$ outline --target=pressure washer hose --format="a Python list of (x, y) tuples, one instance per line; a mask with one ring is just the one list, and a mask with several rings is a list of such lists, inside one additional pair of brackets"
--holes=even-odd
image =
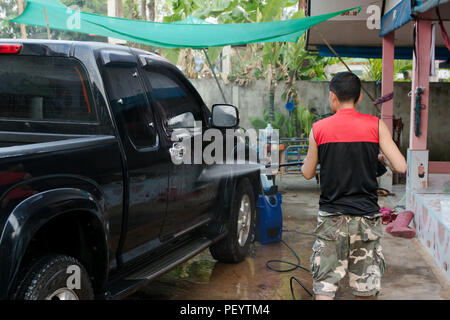
[[(293, 248), (291, 248), (285, 241), (281, 239), (281, 241), (292, 253), (297, 259), (297, 263), (282, 260), (275, 259), (266, 261), (266, 267), (272, 271), (281, 273), (294, 271), (297, 269), (301, 269), (305, 271), (310, 272), (310, 270), (302, 266), (301, 267), (301, 262), (300, 258)], [(295, 281), (312, 297), (313, 295), (303, 284), (297, 277), (293, 276), (290, 279), (290, 287), (291, 293), (293, 300), (297, 300), (296, 299), (293, 288), (293, 281)], [(286, 264), (292, 266), (292, 267), (285, 269), (277, 269), (271, 266), (270, 263), (275, 263)], [(288, 230), (283, 230), (283, 232), (291, 232)]]
[[(310, 270), (302, 266), (301, 265), (301, 260), (300, 258), (293, 248), (288, 245), (283, 239), (279, 240), (288, 248), (297, 260), (297, 264), (289, 261), (275, 259), (266, 261), (266, 268), (272, 271), (281, 273), (294, 271), (298, 269), (301, 269), (305, 271), (310, 272)], [(290, 277), (290, 288), (293, 300), (297, 300), (296, 299), (293, 288), (293, 281), (295, 281), (312, 297), (313, 295), (303, 284), (299, 279), (294, 276)], [(290, 265), (292, 267), (285, 269), (278, 269), (271, 266), (272, 263), (277, 263)], [(282, 232), (295, 232), (301, 234), (309, 235), (311, 236), (315, 236), (314, 234), (288, 230), (282, 230)], [(302, 163), (287, 163), (285, 164), (278, 165), (280, 166), (298, 165)], [(261, 184), (261, 194), (265, 195)], [(266, 168), (272, 166), (270, 163), (268, 166), (266, 164)]]

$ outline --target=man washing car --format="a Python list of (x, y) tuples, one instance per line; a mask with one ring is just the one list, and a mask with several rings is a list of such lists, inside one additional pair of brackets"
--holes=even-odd
[(336, 75), (330, 82), (330, 107), (335, 114), (314, 124), (309, 137), (309, 150), (301, 171), (305, 178), (310, 179), (315, 176), (316, 168), (320, 162), (321, 194), (319, 204), (318, 224), (315, 231), (317, 238), (313, 246), (313, 253), (311, 259), (311, 270), (314, 281), (313, 288), (316, 300), (334, 299), (340, 282), (348, 271), (350, 284), (357, 299), (371, 299), (378, 295), (381, 288), (381, 280), (385, 267), (385, 263), (380, 242), (382, 227), (379, 211), (377, 191), (378, 187), (376, 176), (380, 152), (393, 171), (404, 173), (407, 167), (405, 159), (395, 144), (387, 126), (375, 116), (359, 113), (356, 109), (362, 98), (360, 79), (351, 72), (343, 72)]

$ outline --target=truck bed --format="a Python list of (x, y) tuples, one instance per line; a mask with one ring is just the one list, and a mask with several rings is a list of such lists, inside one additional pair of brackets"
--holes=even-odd
[(93, 135), (70, 135), (52, 134), (34, 133), (10, 132), (0, 131), (0, 159), (35, 153), (40, 153), (49, 152), (57, 150), (71, 149), (97, 143), (101, 141), (115, 139), (115, 136)]
[(0, 148), (7, 147), (18, 146), (30, 144), (47, 142), (63, 140), (79, 137), (83, 137), (78, 135), (64, 135), (54, 134), (32, 133), (14, 132), (10, 132), (0, 131)]

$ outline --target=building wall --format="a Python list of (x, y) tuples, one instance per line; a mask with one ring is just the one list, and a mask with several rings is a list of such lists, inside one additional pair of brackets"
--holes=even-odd
[[(428, 145), (430, 152), (430, 161), (450, 161), (450, 104), (449, 83), (430, 83), (430, 99)], [(264, 108), (269, 106), (269, 93), (264, 80), (258, 80), (246, 87), (242, 87), (232, 84), (225, 85), (222, 80), (219, 80), (224, 92), (227, 102), (239, 107), (241, 126), (245, 128), (251, 128), (249, 117), (262, 117), (262, 112)], [(332, 112), (328, 104), (329, 90), (329, 82), (298, 81), (296, 84), (301, 100), (310, 110), (314, 109), (320, 114)], [(411, 101), (408, 95), (411, 90), (411, 82), (396, 82), (394, 86), (395, 95), (394, 100), (394, 114), (396, 118), (401, 118), (404, 124), (401, 143), (401, 149), (405, 157), (409, 142), (410, 115)], [(209, 108), (215, 103), (224, 103), (223, 98), (214, 79), (190, 80), (202, 96)], [(285, 108), (285, 102), (281, 97), (285, 86), (285, 82), (279, 82), (276, 89), (275, 100), (275, 109), (281, 111), (287, 115), (288, 113)], [(365, 94), (363, 100), (359, 106), (359, 112), (376, 115), (376, 109)], [(364, 87), (376, 98), (381, 96), (381, 87), (374, 82), (363, 82)]]

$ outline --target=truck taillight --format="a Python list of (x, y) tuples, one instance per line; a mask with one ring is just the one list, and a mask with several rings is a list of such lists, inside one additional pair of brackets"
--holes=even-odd
[(0, 54), (18, 54), (22, 48), (22, 45), (20, 44), (0, 44)]

